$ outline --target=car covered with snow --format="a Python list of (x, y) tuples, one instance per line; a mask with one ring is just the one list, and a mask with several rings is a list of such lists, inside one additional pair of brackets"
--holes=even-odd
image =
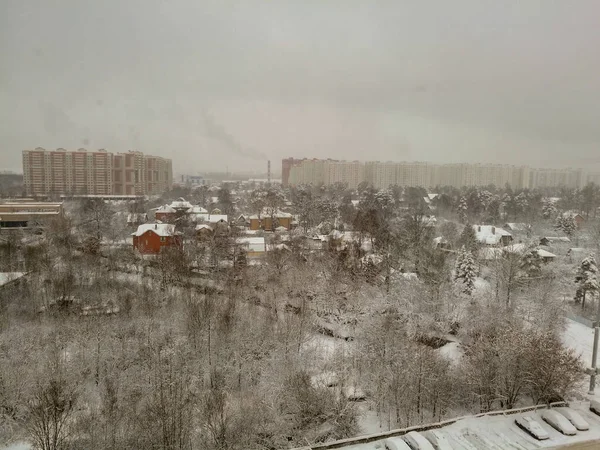
[(577, 430), (569, 420), (564, 416), (555, 410), (544, 410), (541, 414), (543, 420), (549, 424), (554, 428), (559, 431), (563, 434), (568, 436), (572, 436), (577, 434)]
[(454, 450), (450, 444), (446, 435), (443, 431), (439, 430), (429, 430), (422, 433), (432, 444), (435, 450)]
[(564, 407), (555, 409), (559, 412), (569, 420), (574, 426), (577, 430), (581, 431), (585, 431), (589, 430), (590, 425), (577, 411)]
[(521, 428), (534, 437), (539, 440), (545, 440), (549, 438), (548, 432), (544, 429), (540, 423), (536, 421), (533, 416), (528, 415), (523, 416), (515, 418), (515, 423)]
[(385, 440), (384, 443), (385, 450), (411, 450), (411, 447), (400, 437), (393, 437)]
[(424, 435), (416, 431), (412, 431), (403, 436), (404, 439), (412, 450), (435, 450), (432, 444), (426, 439)]

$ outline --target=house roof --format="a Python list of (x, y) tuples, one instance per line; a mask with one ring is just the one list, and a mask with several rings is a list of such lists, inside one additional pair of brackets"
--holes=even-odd
[(570, 242), (570, 240), (568, 237), (564, 236), (565, 237), (561, 237), (545, 236), (547, 237), (543, 237), (540, 239), (545, 239), (549, 241), (550, 242)]
[(201, 221), (210, 223), (214, 223), (221, 222), (221, 221), (228, 222), (228, 215), (218, 214), (202, 213), (198, 213), (193, 216), (193, 220), (196, 221)]
[(509, 232), (501, 228), (490, 225), (473, 225), (476, 235), (476, 239), (481, 243), (488, 245), (494, 245), (498, 244), (503, 236), (513, 236)]
[(187, 201), (183, 198), (179, 198), (171, 203), (169, 206), (172, 208), (177, 209), (188, 209), (192, 208), (193, 205), (189, 202)]
[(175, 230), (175, 225), (171, 224), (159, 223), (151, 223), (149, 224), (144, 224), (140, 225), (135, 233), (132, 233), (132, 236), (140, 236), (149, 231), (151, 231), (159, 236), (164, 237), (173, 236), (179, 234)]
[(196, 226), (195, 229), (197, 231), (205, 229), (212, 231), (212, 227), (210, 225), (206, 224), (200, 224)]
[(265, 237), (238, 237), (235, 242), (238, 244), (247, 246), (249, 251), (258, 252), (265, 252)]
[(186, 211), (190, 214), (208, 213), (208, 210), (199, 205), (195, 205)]
[[(518, 254), (523, 254), (527, 251), (528, 247), (525, 243), (516, 243), (500, 248), (487, 248), (481, 249), (479, 257), (484, 260), (489, 260), (498, 258), (502, 256), (503, 252), (506, 252)], [(542, 249), (536, 249), (539, 256), (543, 258), (554, 258), (557, 256), (552, 253)]]
[(175, 209), (168, 205), (164, 205), (160, 207), (154, 212), (159, 213), (175, 213), (176, 211)]
[(524, 223), (506, 223), (505, 226), (507, 228), (514, 231), (519, 231), (526, 230), (528, 226), (528, 224)]
[[(261, 218), (269, 218), (272, 216), (279, 219), (282, 218), (291, 218), (292, 214), (278, 210), (272, 213), (269, 209), (265, 208), (261, 213)], [(257, 219), (259, 218), (257, 214), (256, 214), (249, 216), (249, 219)]]

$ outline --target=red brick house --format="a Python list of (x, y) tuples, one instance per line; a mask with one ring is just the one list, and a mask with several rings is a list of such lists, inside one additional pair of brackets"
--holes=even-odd
[(173, 208), (168, 205), (164, 205), (159, 208), (155, 211), (155, 219), (164, 222), (172, 222), (176, 219), (177, 215), (177, 211)]
[(150, 255), (157, 254), (164, 248), (174, 247), (177, 248), (182, 246), (182, 238), (181, 234), (175, 231), (175, 226), (171, 224), (157, 223), (145, 224), (139, 226), (136, 232), (132, 234), (133, 240), (133, 248), (142, 254)]

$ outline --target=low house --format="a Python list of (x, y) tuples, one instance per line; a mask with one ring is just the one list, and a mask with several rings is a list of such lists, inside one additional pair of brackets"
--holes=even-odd
[(264, 237), (249, 237), (244, 236), (236, 238), (236, 245), (245, 250), (248, 257), (260, 257), (264, 255), (266, 251), (266, 245)]
[(252, 230), (262, 229), (266, 231), (271, 231), (280, 226), (285, 227), (288, 231), (292, 226), (292, 214), (286, 212), (278, 211), (273, 212), (265, 210), (259, 215), (253, 215), (249, 217), (249, 228)]
[[(529, 247), (526, 244), (518, 243), (499, 248), (489, 247), (481, 249), (479, 253), (479, 259), (482, 261), (488, 261), (501, 258), (506, 253), (523, 255), (527, 252)], [(556, 255), (543, 249), (536, 248), (536, 251), (543, 261), (547, 263), (553, 261), (556, 257)]]
[(173, 208), (168, 205), (164, 205), (155, 210), (155, 220), (163, 222), (172, 222), (176, 219), (177, 215), (177, 211)]
[(180, 248), (182, 245), (182, 238), (181, 233), (175, 231), (175, 227), (173, 224), (158, 223), (144, 224), (139, 226), (136, 232), (132, 234), (133, 240), (133, 248), (143, 255), (154, 255), (159, 253), (165, 248)]
[(501, 228), (490, 225), (473, 225), (476, 234), (476, 238), (479, 243), (483, 245), (490, 246), (505, 246), (510, 244), (513, 239), (511, 233)]
[(540, 239), (540, 243), (539, 245), (545, 246), (549, 246), (554, 244), (569, 243), (571, 242), (569, 238), (565, 236), (563, 237), (547, 236), (545, 237), (541, 237)]
[(504, 228), (511, 231), (520, 231), (524, 232), (528, 231), (529, 228), (530, 230), (530, 225), (525, 223), (508, 223), (504, 224)]
[(440, 236), (433, 239), (433, 243), (435, 248), (439, 249), (448, 250), (451, 248), (450, 244), (447, 239), (446, 239), (442, 236)]
[(146, 223), (148, 220), (148, 215), (145, 213), (129, 213), (127, 216), (127, 226), (136, 228), (141, 224)]
[(195, 227), (195, 229), (196, 235), (199, 240), (207, 240), (211, 238), (213, 236), (214, 232), (212, 227), (208, 224), (200, 224)]
[(62, 203), (43, 202), (8, 202), (0, 204), (0, 228), (41, 228), (47, 220), (61, 216), (63, 213), (63, 207)]
[(563, 219), (564, 218), (572, 218), (575, 222), (576, 226), (579, 228), (584, 221), (585, 220), (583, 216), (575, 211), (567, 211), (562, 214)]

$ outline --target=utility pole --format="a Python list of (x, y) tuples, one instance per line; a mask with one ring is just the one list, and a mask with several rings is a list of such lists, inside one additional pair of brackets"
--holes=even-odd
[(598, 301), (598, 306), (596, 320), (594, 323), (594, 339), (593, 346), (592, 363), (590, 371), (589, 369), (590, 379), (590, 385), (588, 395), (594, 395), (596, 381), (597, 369), (597, 365), (598, 347), (600, 335), (600, 298)]

